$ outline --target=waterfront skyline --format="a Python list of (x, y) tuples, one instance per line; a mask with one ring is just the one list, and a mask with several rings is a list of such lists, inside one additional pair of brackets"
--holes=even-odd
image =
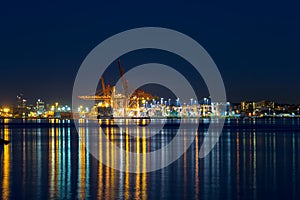
[[(286, 103), (299, 104), (300, 98), (296, 91), (300, 90), (300, 83), (298, 78), (300, 62), (296, 54), (300, 51), (299, 26), (300, 18), (297, 12), (298, 5), (290, 3), (281, 4), (274, 2), (270, 3), (257, 1), (247, 5), (240, 3), (221, 2), (217, 4), (208, 2), (181, 4), (174, 2), (162, 2), (145, 6), (137, 3), (133, 5), (126, 3), (121, 3), (117, 5), (110, 3), (104, 3), (86, 6), (84, 4), (60, 2), (59, 8), (55, 2), (46, 6), (42, 3), (26, 2), (13, 3), (5, 2), (1, 9), (1, 57), (0, 62), (2, 77), (0, 104), (8, 104), (15, 100), (16, 94), (23, 92), (29, 99), (33, 99), (37, 96), (44, 97), (44, 101), (58, 101), (70, 105), (73, 83), (78, 69), (87, 54), (98, 44), (111, 35), (132, 28), (144, 26), (160, 26), (180, 31), (192, 37), (204, 47), (215, 61), (222, 75), (226, 89), (228, 101), (237, 102), (248, 99), (256, 101), (262, 99), (270, 99), (280, 103)], [(153, 60), (168, 64), (176, 68), (183, 68), (187, 76), (192, 76), (194, 72), (178, 59), (160, 52), (142, 53), (136, 51), (137, 55), (128, 55), (122, 58), (124, 69), (127, 70), (136, 65)], [(208, 96), (205, 86), (200, 80), (199, 85), (199, 96)], [(117, 66), (113, 66), (111, 77), (111, 82), (118, 78)], [(192, 77), (192, 81), (197, 84), (197, 78)]]
[(0, 70), (1, 74), (0, 99), (0, 199), (231, 199), (300, 199), (300, 93), (300, 62), (298, 54), (300, 50), (300, 2), (284, 1), (277, 2), (271, 1), (195, 1), (191, 2), (161, 1), (124, 1), (120, 2), (102, 1), (17, 1), (2, 1), (0, 8)]
[[(273, 101), (262, 100), (257, 102), (253, 101), (242, 101), (238, 103), (224, 102), (213, 102), (210, 97), (205, 97), (198, 100), (191, 98), (187, 101), (183, 101), (179, 98), (163, 98), (158, 96), (154, 96), (142, 90), (137, 90), (127, 101), (128, 105), (125, 107), (119, 105), (125, 99), (121, 98), (115, 99), (105, 92), (105, 96), (98, 95), (86, 96), (77, 97), (85, 101), (95, 101), (90, 107), (85, 104), (79, 104), (78, 107), (62, 104), (59, 102), (45, 102), (40, 98), (35, 102), (29, 101), (21, 94), (17, 96), (17, 101), (13, 106), (3, 105), (0, 104), (0, 118), (35, 119), (86, 119), (91, 120), (107, 118), (127, 118), (135, 117), (142, 118), (146, 117), (161, 118), (165, 117), (174, 118), (223, 118), (241, 118), (243, 119), (251, 117), (274, 118), (281, 117), (300, 117), (300, 104), (279, 104)], [(121, 94), (109, 94), (113, 96), (123, 97)], [(105, 90), (109, 90), (111, 86), (107, 86)]]

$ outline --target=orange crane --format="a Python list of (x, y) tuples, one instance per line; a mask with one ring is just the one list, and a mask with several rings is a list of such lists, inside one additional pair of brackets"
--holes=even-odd
[[(98, 91), (93, 95), (88, 95), (78, 96), (78, 98), (85, 100), (94, 100), (99, 101), (103, 100), (107, 102), (110, 102), (111, 97), (114, 90), (114, 87), (112, 87), (109, 85), (106, 86), (103, 77), (100, 78), (101, 82), (101, 85), (102, 87), (100, 91)], [(124, 78), (124, 71), (121, 66), (120, 61), (121, 60), (118, 60), (118, 64), (119, 70), (122, 80), (122, 87), (124, 94), (125, 98), (126, 97), (129, 95), (128, 88), (128, 84), (126, 80)]]
[(105, 86), (105, 82), (103, 77), (100, 78), (101, 84), (101, 90), (96, 92), (94, 95), (79, 96), (78, 98), (85, 100), (92, 100), (100, 102), (105, 102), (111, 106), (114, 109), (118, 110), (119, 108), (123, 108), (124, 117), (125, 116), (127, 116), (132, 109), (137, 109), (139, 108), (139, 104), (143, 102), (144, 101), (152, 99), (158, 97), (153, 97), (151, 94), (147, 93), (140, 89), (139, 89), (135, 91), (134, 92), (130, 98), (130, 94), (128, 81), (125, 79), (124, 75), (124, 71), (121, 65), (120, 58), (118, 61), (118, 67), (122, 84), (123, 95), (116, 92), (114, 85), (112, 88), (110, 85)]
[(106, 96), (107, 96), (107, 91), (105, 86), (104, 79), (103, 77), (99, 78), (101, 79), (102, 87), (103, 95)]
[(103, 100), (107, 102), (110, 102), (111, 96), (113, 90), (110, 86), (110, 85), (105, 86), (104, 78), (102, 77), (100, 78), (101, 82), (102, 88), (101, 90), (97, 91), (95, 95), (91, 95), (79, 96), (78, 98), (86, 100), (95, 100), (100, 101), (98, 100)]
[(122, 84), (123, 94), (125, 98), (124, 99), (123, 104), (124, 114), (126, 117), (127, 113), (128, 101), (129, 91), (128, 82), (125, 80), (124, 75), (124, 71), (121, 65), (120, 58), (118, 61), (118, 66), (120, 74), (120, 76), (122, 80)]
[(129, 92), (129, 88), (127, 80), (125, 80), (124, 75), (124, 71), (121, 65), (120, 58), (118, 61), (118, 66), (120, 74), (120, 76), (122, 80), (122, 87), (125, 98), (128, 98)]

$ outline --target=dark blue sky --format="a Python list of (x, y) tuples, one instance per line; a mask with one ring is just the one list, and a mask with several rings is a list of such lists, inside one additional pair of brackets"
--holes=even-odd
[[(2, 1), (0, 5), (0, 67), (1, 73), (0, 98), (0, 104), (14, 102), (18, 93), (23, 93), (31, 102), (39, 98), (44, 98), (46, 102), (59, 101), (70, 104), (73, 83), (78, 69), (85, 56), (97, 45), (108, 37), (125, 30), (138, 27), (153, 26), (170, 28), (184, 33), (195, 39), (207, 50), (218, 66), (226, 86), (228, 100), (235, 102), (245, 99), (253, 100), (268, 99), (280, 102), (300, 103), (300, 62), (299, 58), (300, 48), (300, 20), (299, 3), (295, 1), (219, 1), (198, 1), (186, 3), (173, 1), (153, 1), (141, 2), (128, 1), (121, 3), (114, 3), (95, 1), (40, 1)], [(135, 63), (134, 56), (123, 61), (124, 68), (131, 66)], [(165, 56), (164, 61), (172, 64), (173, 60)], [(145, 60), (149, 61), (150, 56)]]

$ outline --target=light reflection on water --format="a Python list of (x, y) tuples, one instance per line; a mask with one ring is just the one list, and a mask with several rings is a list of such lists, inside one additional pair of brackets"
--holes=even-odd
[[(145, 173), (147, 161), (144, 157), (138, 158), (138, 173), (126, 173), (117, 171), (99, 163), (86, 149), (85, 145), (92, 145), (88, 139), (89, 131), (83, 125), (78, 136), (73, 126), (12, 126), (8, 124), (4, 125), (0, 128), (0, 137), (11, 141), (10, 145), (2, 146), (0, 161), (0, 199), (38, 198), (43, 199), (77, 199), (95, 198), (102, 199), (106, 198), (115, 199), (157, 199), (161, 198), (170, 199), (176, 198), (183, 199), (212, 199), (275, 198), (296, 198), (300, 196), (299, 188), (300, 184), (300, 124), (298, 119), (272, 120), (259, 119), (254, 121), (232, 120), (226, 124), (221, 138), (211, 153), (205, 159), (199, 159), (199, 149), (202, 144), (204, 127), (200, 127), (200, 132), (195, 136), (195, 141), (186, 153), (178, 161), (163, 169), (149, 173)], [(133, 126), (125, 127), (122, 131), (115, 127), (107, 126), (103, 129), (109, 139), (127, 151), (131, 151), (145, 153), (168, 143), (176, 132), (176, 128), (168, 127), (161, 134), (151, 138), (146, 138), (147, 129)], [(128, 169), (130, 162), (127, 157), (123, 158), (111, 150), (109, 144), (99, 143), (99, 157), (105, 153), (110, 162), (123, 161), (126, 169)], [(181, 142), (186, 143), (185, 135), (194, 134), (186, 130)], [(136, 132), (136, 138), (130, 137), (129, 132)], [(79, 136), (87, 143), (79, 143)], [(102, 141), (100, 133), (98, 140)]]

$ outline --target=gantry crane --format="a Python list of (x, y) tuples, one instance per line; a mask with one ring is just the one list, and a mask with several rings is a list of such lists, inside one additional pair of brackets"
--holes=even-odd
[(118, 111), (119, 113), (120, 108), (123, 109), (121, 112), (123, 116), (128, 116), (128, 112), (131, 110), (132, 111), (138, 110), (140, 101), (149, 100), (153, 98), (151, 94), (147, 93), (142, 90), (139, 89), (133, 92), (131, 96), (129, 96), (130, 94), (129, 85), (127, 80), (125, 80), (124, 73), (124, 71), (121, 65), (120, 58), (118, 61), (118, 67), (122, 84), (122, 90), (123, 90), (122, 94), (118, 93), (115, 88), (115, 86), (105, 85), (104, 78), (102, 77), (100, 78), (101, 82), (101, 90), (97, 91), (94, 95), (79, 96), (78, 98), (85, 100), (93, 100), (98, 103), (98, 106), (111, 107), (114, 111)]

